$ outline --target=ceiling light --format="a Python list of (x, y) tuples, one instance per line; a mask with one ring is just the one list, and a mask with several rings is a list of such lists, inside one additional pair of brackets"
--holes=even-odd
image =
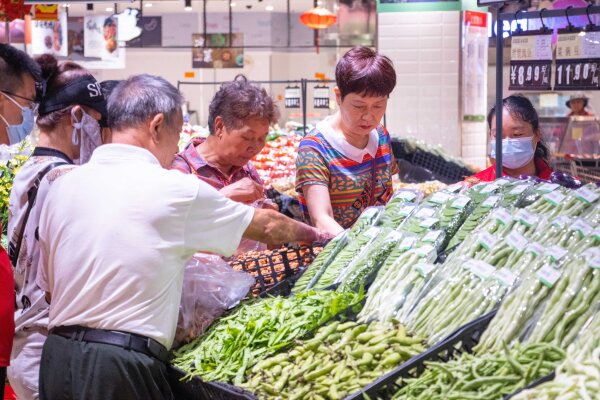
[(275, 8), (271, 5), (268, 5), (265, 7), (266, 11), (273, 11), (274, 9)]
[(230, 5), (230, 7), (235, 7), (236, 5), (236, 3), (235, 2), (231, 2)]
[(70, 6), (70, 4), (68, 3), (63, 3), (62, 6), (64, 8), (69, 8)]
[(151, 3), (145, 3), (144, 6), (147, 7), (151, 7), (154, 5)]
[(184, 10), (187, 11), (192, 11), (192, 9), (191, 0), (185, 0), (185, 6)]
[(323, 4), (323, 1), (319, 0), (318, 2), (317, 0), (317, 5), (320, 6), (324, 5)]
[(108, 7), (104, 10), (107, 12), (112, 12), (115, 10), (111, 7)]

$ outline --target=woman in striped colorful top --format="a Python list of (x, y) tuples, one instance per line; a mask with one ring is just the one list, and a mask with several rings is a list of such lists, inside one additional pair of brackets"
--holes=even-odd
[(374, 205), (385, 204), (392, 194), (392, 181), (398, 172), (398, 167), (392, 152), (389, 133), (380, 123), (386, 109), (388, 96), (396, 85), (396, 76), (391, 60), (366, 47), (357, 47), (347, 52), (336, 66), (336, 87), (334, 91), (339, 109), (335, 114), (318, 123), (315, 129), (301, 141), (296, 166), (296, 188), (305, 217), (309, 223), (325, 231), (336, 234), (351, 226), (366, 207)]

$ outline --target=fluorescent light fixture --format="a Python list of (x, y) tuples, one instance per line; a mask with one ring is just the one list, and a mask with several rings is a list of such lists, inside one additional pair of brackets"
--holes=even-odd
[(185, 5), (184, 10), (187, 11), (192, 11), (192, 9), (191, 0), (185, 0)]
[(271, 5), (268, 5), (265, 7), (266, 11), (273, 11), (274, 9), (275, 8)]
[(319, 0), (317, 2), (318, 7), (319, 6), (322, 6), (323, 5), (323, 1)]
[(114, 11), (113, 7), (108, 7), (104, 9), (106, 10), (104, 11), (108, 12), (112, 12)]
[(236, 3), (235, 2), (231, 2), (230, 5), (230, 7), (235, 7), (236, 5)]
[(69, 8), (70, 6), (70, 4), (68, 3), (63, 3), (62, 6), (64, 8)]
[(144, 6), (149, 8), (150, 7), (154, 6), (153, 5), (152, 3), (145, 3)]

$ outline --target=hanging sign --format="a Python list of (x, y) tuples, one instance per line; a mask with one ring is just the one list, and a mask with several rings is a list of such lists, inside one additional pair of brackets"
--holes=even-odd
[(463, 23), (462, 80), (462, 109), (464, 121), (485, 121), (486, 115), (487, 91), (488, 51), (489, 41), (487, 33), (488, 16), (485, 12), (464, 11), (463, 17), (464, 25)]
[(509, 85), (509, 90), (551, 90), (551, 85), (552, 47), (552, 32), (539, 34), (529, 32), (525, 34), (514, 34), (512, 38)]
[(555, 90), (599, 90), (600, 64), (600, 32), (591, 31), (589, 32), (583, 31), (579, 32), (565, 31), (559, 33), (558, 37), (556, 53), (556, 67)]
[(313, 107), (316, 109), (330, 109), (329, 102), (330, 98), (329, 97), (329, 87), (325, 86), (315, 86), (313, 93)]
[(34, 7), (34, 19), (37, 21), (54, 21), (58, 20), (58, 4), (36, 4)]
[(284, 103), (285, 101), (285, 108), (300, 108), (301, 93), (301, 89), (298, 87), (286, 87), (284, 96), (285, 98)]

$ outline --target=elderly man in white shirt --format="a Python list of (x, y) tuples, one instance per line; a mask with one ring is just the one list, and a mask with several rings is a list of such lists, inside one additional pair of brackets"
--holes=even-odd
[(50, 334), (44, 346), (40, 374), (40, 399), (119, 399), (172, 399), (165, 362), (175, 334), (185, 263), (197, 251), (226, 255), (232, 254), (243, 237), (273, 245), (296, 241), (310, 242), (325, 239), (320, 231), (292, 220), (274, 211), (254, 208), (228, 200), (207, 184), (193, 176), (167, 170), (176, 152), (182, 120), (182, 97), (177, 89), (160, 77), (141, 75), (132, 77), (116, 86), (108, 104), (108, 121), (113, 133), (113, 143), (101, 146), (94, 153), (89, 163), (68, 173), (56, 181), (48, 194), (41, 216), (39, 230), (43, 264), (37, 282), (50, 296)]

